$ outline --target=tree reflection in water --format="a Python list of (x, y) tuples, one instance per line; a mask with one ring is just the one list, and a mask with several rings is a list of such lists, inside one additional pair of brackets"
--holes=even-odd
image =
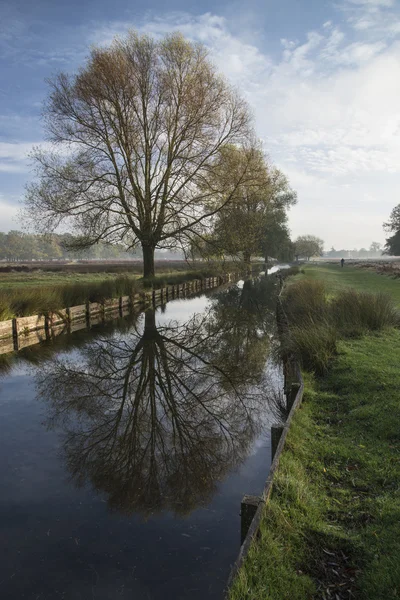
[(63, 448), (69, 471), (77, 484), (82, 485), (89, 481), (98, 490), (106, 493), (110, 508), (125, 512), (137, 511), (146, 516), (167, 509), (183, 515), (209, 501), (218, 482), (245, 459), (256, 436), (260, 434), (268, 407), (268, 382), (265, 376), (265, 365), (268, 354), (274, 305), (272, 284), (266, 278), (256, 283), (246, 283), (242, 289), (232, 288), (215, 296), (205, 312), (194, 316), (185, 323), (173, 322), (157, 325), (155, 312), (149, 309), (129, 334), (94, 340), (81, 350), (79, 364), (62, 356), (46, 363), (37, 377), (38, 395), (49, 403), (48, 425), (61, 427), (65, 433)]

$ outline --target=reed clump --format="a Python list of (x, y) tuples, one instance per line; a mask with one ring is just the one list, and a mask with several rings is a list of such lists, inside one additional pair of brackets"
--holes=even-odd
[(327, 319), (327, 313), (328, 307), (326, 290), (323, 282), (311, 280), (301, 280), (287, 287), (285, 294), (285, 307), (289, 321), (295, 325), (303, 325), (309, 321), (313, 324), (322, 322)]
[(330, 303), (330, 310), (332, 321), (340, 332), (341, 336), (346, 337), (356, 337), (362, 335), (368, 331), (378, 331), (388, 327), (398, 326), (400, 322), (399, 313), (397, 309), (389, 295), (382, 293), (369, 293), (350, 289), (341, 291)]
[(79, 305), (89, 302), (97, 302), (102, 303), (109, 298), (116, 298), (120, 296), (131, 296), (137, 292), (139, 287), (135, 279), (125, 275), (121, 275), (115, 278), (97, 282), (76, 283), (54, 286), (42, 286), (19, 289), (0, 289), (0, 320), (6, 320), (15, 317), (29, 316), (37, 314), (41, 315), (68, 307)]
[(375, 332), (400, 325), (400, 314), (389, 294), (362, 292), (353, 289), (343, 290), (338, 293), (332, 298), (328, 296), (323, 282), (311, 280), (302, 280), (292, 284), (286, 289), (283, 299), (283, 304), (289, 323), (289, 330), (282, 338), (281, 351), (283, 356), (295, 356), (300, 362), (303, 368), (321, 375), (325, 374), (328, 370), (332, 360), (337, 354), (337, 342), (341, 338), (359, 337), (369, 332)]

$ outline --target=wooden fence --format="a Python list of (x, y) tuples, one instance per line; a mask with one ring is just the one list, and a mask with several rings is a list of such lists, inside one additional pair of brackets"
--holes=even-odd
[(86, 303), (81, 305), (63, 308), (59, 310), (42, 315), (36, 315), (25, 317), (20, 317), (0, 322), (0, 354), (16, 351), (26, 347), (54, 337), (64, 332), (71, 332), (90, 327), (98, 323), (125, 316), (134, 311), (139, 312), (149, 307), (164, 304), (170, 300), (188, 296), (205, 290), (214, 288), (228, 282), (235, 281), (240, 277), (240, 273), (236, 272), (220, 276), (194, 280), (138, 293), (131, 296), (124, 296), (108, 299), (101, 303)]

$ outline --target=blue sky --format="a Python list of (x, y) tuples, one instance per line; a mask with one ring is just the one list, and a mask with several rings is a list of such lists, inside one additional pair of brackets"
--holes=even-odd
[(156, 0), (145, 3), (123, 0), (62, 1), (52, 0), (6, 2), (2, 0), (0, 7), (0, 230), (19, 228), (18, 209), (25, 185), (33, 176), (27, 157), (30, 147), (45, 142), (40, 117), (42, 104), (47, 92), (45, 79), (58, 71), (74, 72), (84, 61), (92, 44), (105, 45), (117, 34), (123, 34), (130, 27), (158, 36), (177, 29), (193, 40), (200, 40), (209, 48), (211, 58), (231, 82), (241, 90), (253, 109), (257, 131), (271, 160), (287, 174), (299, 197), (298, 205), (291, 210), (290, 223), (293, 236), (311, 232), (324, 238), (326, 247), (360, 247), (385, 238), (381, 227), (394, 205), (400, 202), (400, 7), (399, 0), (253, 0), (249, 2), (171, 1), (166, 5)]

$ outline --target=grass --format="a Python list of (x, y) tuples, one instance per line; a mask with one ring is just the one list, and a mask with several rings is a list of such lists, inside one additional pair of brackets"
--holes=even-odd
[(333, 295), (341, 290), (351, 288), (361, 291), (372, 292), (380, 292), (389, 294), (397, 305), (400, 306), (400, 286), (398, 281), (384, 275), (378, 275), (377, 273), (358, 268), (344, 265), (344, 269), (335, 264), (314, 266), (312, 265), (306, 265), (301, 268), (304, 272), (296, 276), (296, 280), (305, 279), (323, 281), (329, 293)]
[(92, 302), (103, 302), (105, 299), (127, 295), (132, 295), (140, 289), (135, 279), (122, 275), (112, 279), (102, 280), (95, 282), (67, 283), (63, 285), (53, 286), (47, 285), (23, 288), (0, 289), (0, 320), (4, 320), (19, 316), (24, 316), (38, 314), (43, 314), (50, 311), (55, 311), (62, 308), (83, 304), (87, 301)]
[[(337, 354), (322, 378), (305, 373), (305, 394), (302, 406), (294, 417), (276, 476), (270, 501), (265, 508), (259, 538), (252, 544), (249, 554), (230, 591), (230, 600), (332, 599), (388, 600), (400, 597), (400, 397), (400, 330), (386, 325), (378, 332), (372, 331), (360, 337), (342, 339), (337, 342)], [(346, 275), (346, 281), (336, 281), (341, 275), (340, 267), (306, 267), (305, 276), (296, 276), (294, 280), (303, 281), (312, 273), (312, 281), (322, 281), (333, 307), (337, 298), (341, 298), (339, 323), (349, 308), (364, 300), (366, 293), (385, 291), (398, 304), (398, 281), (389, 279), (385, 283), (379, 275), (357, 271), (353, 279)], [(376, 312), (371, 309), (369, 318)], [(352, 283), (355, 289), (349, 292)]]
[[(17, 265), (0, 267), (0, 289), (35, 287), (46, 285), (56, 286), (68, 283), (97, 283), (101, 281), (115, 279), (117, 275), (124, 275), (140, 281), (142, 277), (142, 262), (132, 262), (131, 263), (73, 264), (44, 263), (42, 269), (37, 266), (32, 267)], [(205, 268), (214, 272), (223, 269), (228, 270), (233, 266), (227, 264), (223, 267), (222, 263), (213, 263), (206, 265), (202, 262), (188, 264), (184, 261), (158, 261), (156, 265), (157, 278), (164, 277), (188, 276), (186, 274), (201, 273)]]
[[(206, 265), (199, 263), (189, 270), (186, 262), (177, 263), (165, 261), (158, 269), (159, 275), (145, 281), (141, 278), (139, 272), (132, 273), (124, 266), (125, 271), (118, 275), (113, 270), (113, 265), (109, 266), (111, 272), (104, 272), (105, 265), (100, 265), (98, 272), (93, 272), (94, 266), (89, 264), (89, 272), (80, 272), (80, 268), (85, 269), (88, 265), (58, 265), (58, 271), (0, 272), (0, 320), (4, 320), (19, 316), (25, 316), (44, 313), (50, 311), (85, 303), (86, 301), (101, 302), (105, 299), (126, 295), (130, 295), (144, 288), (159, 287), (181, 283), (198, 278), (204, 278), (212, 276), (231, 270), (238, 270), (238, 265), (223, 263)], [(136, 271), (142, 268), (140, 264), (135, 266)]]
[(327, 377), (317, 380), (307, 377), (304, 404), (295, 416), (277, 474), (270, 502), (265, 509), (260, 538), (252, 546), (244, 566), (236, 580), (230, 594), (230, 600), (263, 600), (324, 598), (356, 598), (368, 600), (388, 600), (400, 596), (400, 495), (399, 491), (400, 471), (400, 404), (399, 400), (400, 378), (400, 331), (392, 330), (380, 335), (372, 335), (339, 344), (340, 353)]
[(400, 313), (389, 293), (361, 291), (351, 288), (340, 288), (333, 294), (323, 279), (307, 279), (308, 269), (303, 278), (293, 277), (294, 281), (284, 289), (283, 302), (290, 325), (290, 331), (282, 338), (281, 349), (282, 357), (295, 356), (303, 368), (321, 375), (327, 372), (333, 359), (337, 354), (337, 339), (342, 338), (358, 337), (372, 331), (379, 331), (391, 327), (400, 325)]

